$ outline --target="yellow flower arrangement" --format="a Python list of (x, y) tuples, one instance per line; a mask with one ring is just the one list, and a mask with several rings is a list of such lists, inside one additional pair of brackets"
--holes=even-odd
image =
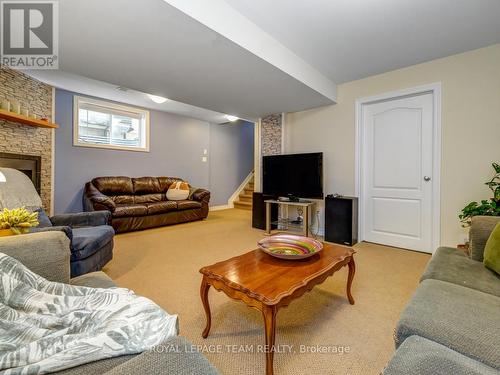
[(30, 228), (34, 227), (39, 225), (37, 212), (30, 212), (23, 207), (10, 210), (5, 207), (0, 213), (0, 229), (9, 229), (15, 234), (21, 234), (28, 233)]

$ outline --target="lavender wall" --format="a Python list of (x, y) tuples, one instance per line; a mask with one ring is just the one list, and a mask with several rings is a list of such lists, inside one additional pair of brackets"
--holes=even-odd
[(211, 124), (210, 129), (210, 167), (209, 181), (212, 194), (212, 198), (217, 205), (222, 205), (227, 204), (228, 199), (240, 185), (254, 167), (254, 124), (248, 122), (240, 121), (235, 124), (230, 123), (221, 125), (217, 124)]
[[(213, 195), (211, 205), (226, 204), (229, 197), (253, 168), (253, 132), (247, 129), (254, 126), (244, 123), (221, 129), (221, 126), (198, 120), (159, 111), (150, 111), (150, 153), (79, 147), (73, 146), (73, 101), (74, 93), (57, 89), (56, 94), (56, 122), (61, 126), (56, 132), (55, 155), (55, 213), (77, 212), (82, 210), (82, 192), (84, 183), (97, 176), (111, 176), (121, 175), (133, 177), (144, 176), (177, 176), (189, 181), (192, 185), (209, 189)], [(212, 156), (221, 162), (226, 158), (230, 160), (231, 168), (225, 168), (212, 161)], [(209, 162), (202, 162), (204, 148), (208, 150)], [(233, 144), (251, 144), (251, 147), (236, 148)], [(220, 149), (231, 149), (230, 154)]]

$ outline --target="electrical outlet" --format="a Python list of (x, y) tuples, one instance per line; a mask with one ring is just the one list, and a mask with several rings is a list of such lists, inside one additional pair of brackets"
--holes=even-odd
[(202, 157), (202, 162), (207, 162), (208, 158), (207, 160), (207, 157)]

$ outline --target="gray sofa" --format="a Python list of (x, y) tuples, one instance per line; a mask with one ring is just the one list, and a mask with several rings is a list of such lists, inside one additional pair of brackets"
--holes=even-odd
[(419, 375), (461, 375), (500, 374), (500, 277), (482, 264), (485, 243), (496, 224), (500, 221), (500, 217), (477, 216), (473, 218), (470, 233), (470, 257), (457, 249), (442, 247), (435, 252), (424, 273), (414, 295), (401, 315), (395, 331), (396, 353), (383, 372), (384, 375), (414, 374)]
[[(150, 351), (135, 355), (124, 356), (98, 361), (63, 371), (57, 374), (72, 375), (81, 375), (104, 374), (108, 375), (149, 374), (178, 374), (201, 375), (215, 375), (220, 374), (201, 354), (195, 351), (191, 345), (185, 338), (178, 336), (166, 341)], [(49, 280), (75, 285), (106, 288), (116, 286), (112, 280), (103, 272), (94, 272), (70, 279), (70, 243), (66, 235), (61, 232), (55, 231), (53, 232), (45, 232), (0, 238), (0, 252), (17, 259), (34, 272)]]

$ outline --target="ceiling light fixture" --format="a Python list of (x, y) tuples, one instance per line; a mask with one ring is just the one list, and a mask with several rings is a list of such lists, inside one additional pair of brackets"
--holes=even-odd
[(158, 104), (166, 103), (165, 102), (169, 99), (167, 98), (150, 94), (147, 94), (150, 99), (154, 102)]
[(227, 120), (231, 122), (235, 122), (235, 121), (239, 120), (239, 117), (231, 115), (227, 115), (225, 116)]

